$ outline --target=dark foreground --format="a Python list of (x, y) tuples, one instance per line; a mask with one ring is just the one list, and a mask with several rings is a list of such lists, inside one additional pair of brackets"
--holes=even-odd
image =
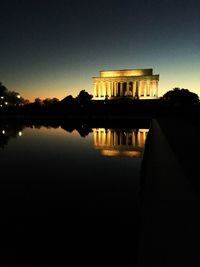
[(151, 130), (148, 136), (144, 158), (142, 172), (141, 209), (141, 226), (139, 266), (200, 266), (199, 252), (200, 248), (199, 242), (200, 236), (200, 219), (199, 215), (200, 199), (199, 160), (198, 154), (200, 149), (200, 124), (198, 118), (192, 118), (188, 119), (187, 118), (164, 118), (152, 121)]
[[(41, 177), (40, 169), (35, 166), (36, 158), (25, 168), (22, 177), (18, 171), (22, 166), (14, 164), (8, 172), (14, 175), (7, 180), (7, 172), (2, 173), (0, 194), (1, 198), (1, 266), (75, 266), (79, 265), (98, 266), (171, 266), (200, 266), (199, 254), (200, 224), (199, 213), (200, 199), (199, 162), (198, 152), (200, 148), (199, 134), (200, 135), (199, 117), (177, 116), (160, 117), (149, 121), (147, 117), (124, 120), (117, 118), (110, 120), (97, 120), (95, 126), (93, 120), (78, 119), (70, 121), (62, 120), (58, 122), (56, 118), (32, 118), (32, 122), (26, 118), (9, 118), (10, 122), (20, 125), (21, 121), (27, 125), (41, 125), (46, 121), (46, 125), (60, 125), (69, 132), (76, 128), (81, 136), (87, 136), (92, 127), (107, 127), (111, 123), (112, 127), (136, 125), (140, 127), (150, 127), (142, 165), (139, 190), (135, 199), (131, 181), (125, 178), (113, 186), (107, 184), (107, 178), (116, 179), (111, 173), (107, 173), (102, 165), (95, 174), (92, 171), (89, 163), (85, 158), (84, 167), (90, 177), (97, 175), (102, 185), (97, 187), (90, 179), (87, 184), (82, 183), (83, 169), (79, 167), (72, 171), (60, 172), (55, 165), (49, 166), (49, 171)], [(70, 174), (74, 173), (74, 179), (66, 183), (65, 179)], [(41, 155), (40, 164), (41, 168), (46, 162)], [(80, 185), (77, 191), (77, 181)]]

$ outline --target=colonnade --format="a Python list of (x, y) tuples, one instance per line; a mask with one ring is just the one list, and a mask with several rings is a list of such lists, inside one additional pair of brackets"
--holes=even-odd
[(158, 80), (144, 80), (122, 81), (112, 81), (100, 80), (98, 81), (94, 81), (94, 98), (97, 99), (103, 99), (107, 98), (109, 99), (117, 97), (124, 97), (124, 96), (136, 98), (157, 98), (158, 96)]
[(149, 130), (147, 129), (134, 129), (118, 130), (114, 129), (96, 128), (97, 129), (93, 129), (93, 135), (94, 147), (103, 148), (108, 147), (106, 148), (113, 149), (134, 150), (139, 148), (142, 149), (144, 148), (147, 135), (147, 134)]

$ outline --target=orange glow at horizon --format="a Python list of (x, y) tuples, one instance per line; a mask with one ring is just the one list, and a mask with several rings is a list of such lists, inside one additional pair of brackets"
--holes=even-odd
[[(68, 89), (61, 87), (55, 88), (55, 86), (51, 88), (50, 87), (46, 88), (47, 87), (39, 88), (41, 87), (34, 88), (34, 87), (29, 90), (17, 90), (23, 98), (27, 99), (31, 102), (34, 102), (36, 98), (39, 98), (43, 100), (47, 98), (56, 98), (60, 100), (61, 100), (66, 97), (66, 96), (71, 95), (75, 98), (79, 93), (80, 91), (84, 89), (89, 93), (93, 95), (92, 81), (91, 80), (91, 84), (87, 86), (81, 86), (77, 87), (74, 89)], [(198, 88), (195, 82), (189, 81), (183, 81), (179, 82), (174, 80), (168, 81), (170, 80), (163, 81), (160, 79), (158, 87), (158, 96), (160, 97), (168, 91), (174, 89), (172, 88), (178, 87), (187, 89), (192, 92), (198, 94), (199, 98), (200, 96), (200, 87)]]
[[(54, 79), (50, 78), (50, 74), (48, 74), (44, 77), (36, 79), (31, 77), (30, 80), (23, 80), (17, 77), (9, 82), (9, 79), (2, 82), (9, 90), (18, 92), (23, 98), (27, 99), (31, 102), (34, 102), (36, 98), (44, 99), (47, 98), (57, 98), (60, 100), (69, 95), (76, 97), (82, 89), (86, 90), (89, 93), (93, 95), (93, 83), (92, 79), (99, 70), (93, 69), (93, 71), (86, 70), (86, 73), (83, 75), (81, 70), (74, 73), (70, 73), (69, 77), (65, 74), (62, 73)], [(158, 86), (158, 97), (160, 97), (168, 91), (176, 87), (185, 88), (192, 92), (196, 93), (200, 98), (200, 81), (199, 77), (195, 71), (187, 71), (186, 75), (183, 74), (186, 73), (182, 70), (170, 69), (165, 70), (162, 66), (160, 69), (158, 67), (154, 69), (155, 73), (160, 75)]]
[[(58, 98), (56, 99), (61, 100), (64, 98), (69, 95), (71, 95), (74, 97), (76, 97), (83, 88), (84, 87), (81, 87), (73, 89), (67, 89), (60, 87), (62, 88), (57, 87), (59, 88), (51, 87), (53, 88), (47, 87), (49, 88), (42, 87), (44, 88), (34, 88), (30, 89), (31, 93), (24, 91), (26, 90), (21, 90), (21, 92), (20, 92), (23, 98), (27, 99), (31, 102), (34, 102), (36, 98), (41, 98), (39, 99), (43, 100), (47, 98)], [(90, 90), (90, 91), (86, 89), (87, 92), (92, 93), (92, 90)]]

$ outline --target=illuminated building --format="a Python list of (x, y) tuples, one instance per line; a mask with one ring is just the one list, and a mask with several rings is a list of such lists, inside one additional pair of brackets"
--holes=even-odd
[(154, 99), (158, 98), (158, 87), (159, 75), (153, 75), (153, 69), (128, 69), (124, 70), (112, 70), (100, 71), (100, 77), (93, 77), (94, 91), (94, 95), (93, 99), (97, 100), (110, 99), (114, 99), (119, 98), (126, 97), (134, 99)]
[(93, 133), (94, 149), (96, 149), (100, 151), (101, 155), (106, 156), (115, 156), (136, 157), (142, 157), (144, 150), (145, 143), (148, 131), (150, 130), (146, 129), (120, 129), (122, 130), (116, 129), (95, 128), (94, 130), (93, 128)]

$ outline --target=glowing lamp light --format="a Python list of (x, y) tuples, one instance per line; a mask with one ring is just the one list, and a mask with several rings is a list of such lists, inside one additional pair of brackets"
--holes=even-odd
[(22, 97), (19, 95), (17, 95), (17, 98), (20, 99)]
[(5, 134), (5, 130), (2, 130), (2, 134)]
[(8, 102), (5, 102), (5, 105), (8, 105)]
[(4, 99), (4, 96), (1, 96), (1, 99)]
[(18, 134), (20, 136), (22, 136), (22, 132), (20, 130)]

